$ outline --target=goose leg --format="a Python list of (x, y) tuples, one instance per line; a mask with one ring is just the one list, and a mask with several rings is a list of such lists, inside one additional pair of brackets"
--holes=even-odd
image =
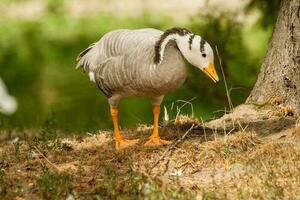
[(120, 149), (125, 148), (129, 146), (135, 145), (138, 141), (138, 139), (132, 140), (124, 139), (120, 132), (118, 122), (118, 109), (116, 108), (111, 107), (111, 114), (113, 122), (114, 127), (115, 143), (116, 149)]
[(149, 141), (148, 141), (144, 144), (147, 146), (156, 146), (169, 144), (173, 143), (170, 141), (164, 140), (160, 138), (159, 134), (158, 125), (160, 110), (160, 105), (153, 105), (153, 108), (152, 108), (154, 116), (154, 121), (153, 132), (151, 136), (150, 137)]

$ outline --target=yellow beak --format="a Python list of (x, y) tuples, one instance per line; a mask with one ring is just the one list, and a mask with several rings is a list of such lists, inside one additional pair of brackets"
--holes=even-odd
[(203, 69), (203, 72), (212, 79), (215, 83), (219, 81), (219, 78), (216, 72), (215, 67), (213, 64), (209, 64), (208, 66)]

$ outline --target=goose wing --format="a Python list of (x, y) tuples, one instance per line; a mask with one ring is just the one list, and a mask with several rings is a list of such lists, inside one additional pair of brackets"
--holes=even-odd
[(149, 46), (149, 47), (153, 46), (153, 51), (155, 42), (163, 32), (155, 29), (149, 28), (145, 29), (131, 30), (123, 29), (110, 32), (106, 34), (97, 42), (92, 44), (88, 48), (81, 52), (77, 58), (78, 62), (76, 68), (82, 67), (84, 71), (92, 71), (99, 66), (104, 63), (109, 59), (115, 57), (127, 55), (133, 52), (138, 48)]
[(147, 63), (151, 64), (154, 57), (155, 43), (162, 33), (163, 32), (155, 29), (139, 29), (137, 30), (118, 30), (107, 33), (97, 42), (88, 47), (88, 48), (79, 54), (77, 68), (81, 66), (85, 71), (89, 71), (91, 80), (93, 80), (104, 94), (109, 97), (116, 93), (122, 92), (131, 81), (137, 77), (136, 66)]

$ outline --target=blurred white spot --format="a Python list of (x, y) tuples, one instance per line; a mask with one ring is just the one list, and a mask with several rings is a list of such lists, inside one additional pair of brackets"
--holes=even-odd
[(178, 170), (174, 172), (169, 174), (171, 176), (181, 176), (182, 175), (182, 171), (180, 170)]
[(19, 141), (19, 137), (17, 137), (13, 139), (8, 142), (10, 144), (14, 144), (18, 142)]
[(89, 73), (90, 81), (95, 82), (95, 77), (94, 72), (90, 71)]
[(168, 122), (169, 120), (169, 114), (168, 114), (166, 106), (164, 106), (164, 121)]
[(1, 78), (0, 79), (0, 112), (7, 115), (13, 114), (17, 109), (18, 105), (16, 100), (12, 95), (11, 97), (8, 93), (5, 85)]
[(66, 199), (67, 200), (75, 200), (74, 196), (71, 194), (69, 194)]
[(32, 150), (30, 155), (31, 155), (32, 158), (38, 158), (40, 154), (39, 154), (36, 152)]

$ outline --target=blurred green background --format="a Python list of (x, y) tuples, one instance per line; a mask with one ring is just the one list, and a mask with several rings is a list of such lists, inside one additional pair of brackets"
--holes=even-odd
[[(0, 75), (6, 84), (10, 93), (17, 98), (19, 105), (18, 111), (10, 116), (0, 115), (0, 128), (5, 129), (14, 129), (41, 128), (50, 126), (57, 129), (76, 131), (93, 131), (99, 129), (112, 128), (107, 100), (90, 80), (87, 75), (74, 68), (76, 64), (75, 60), (79, 52), (92, 43), (100, 39), (102, 35), (111, 30), (123, 28), (133, 29), (149, 27), (163, 30), (176, 26), (185, 27), (202, 36), (210, 43), (212, 47), (218, 46), (230, 91), (231, 96), (234, 106), (244, 102), (250, 92), (256, 80), (272, 31), (279, 5), (279, 1), (263, 0), (255, 0), (245, 1), (241, 7), (229, 10), (217, 11), (223, 7), (224, 2), (216, 3), (211, 6), (209, 0), (194, 13), (188, 16), (183, 16), (184, 20), (180, 20), (161, 10), (153, 10), (153, 6), (140, 8), (137, 16), (127, 15), (118, 15), (112, 10), (97, 12), (90, 14), (73, 14), (68, 7), (71, 1), (57, 0), (31, 1), (44, 4), (42, 14), (32, 17), (15, 16), (14, 6), (22, 5), (21, 7), (29, 1), (23, 0), (1, 0), (0, 9), (2, 13), (0, 20)], [(197, 69), (189, 65), (189, 74), (184, 86), (173, 93), (166, 96), (163, 103), (172, 118), (177, 114), (177, 108), (184, 104), (181, 100), (187, 101), (192, 99), (194, 116), (203, 119), (209, 119), (222, 115), (228, 107), (224, 82), (222, 81), (216, 85)], [(120, 107), (120, 121), (123, 128), (135, 127), (138, 123), (152, 123), (152, 117), (150, 100), (146, 99), (131, 98), (122, 101)], [(182, 108), (182, 114), (192, 114), (192, 107), (188, 104)], [(220, 77), (221, 72), (217, 55), (215, 62)], [(88, 1), (72, 1), (79, 7)], [(108, 4), (108, 0), (101, 0), (102, 5)], [(177, 4), (178, 10), (183, 5)]]

